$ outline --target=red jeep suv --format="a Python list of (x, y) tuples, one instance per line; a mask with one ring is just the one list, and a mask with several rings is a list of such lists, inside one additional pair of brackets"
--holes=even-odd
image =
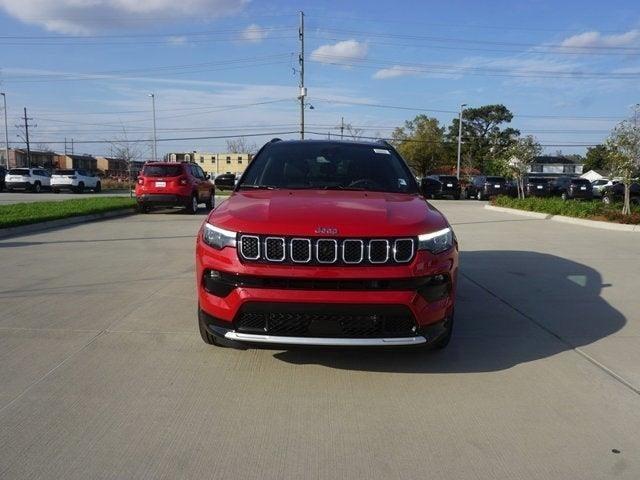
[(184, 162), (180, 163), (162, 162), (146, 162), (138, 178), (135, 193), (139, 208), (143, 213), (148, 213), (153, 206), (183, 206), (190, 214), (196, 214), (199, 203), (205, 203), (208, 209), (212, 209), (215, 203), (215, 188), (208, 175), (196, 164)]
[(424, 345), (441, 349), (448, 344), (452, 331), (458, 267), (458, 247), (456, 237), (445, 217), (425, 200), (412, 173), (398, 153), (388, 143), (372, 143), (310, 140), (286, 141), (274, 139), (260, 150), (239, 181), (230, 198), (210, 213), (197, 235), (196, 258), (200, 332), (205, 343), (223, 346), (239, 346), (250, 342), (286, 345), (365, 346)]

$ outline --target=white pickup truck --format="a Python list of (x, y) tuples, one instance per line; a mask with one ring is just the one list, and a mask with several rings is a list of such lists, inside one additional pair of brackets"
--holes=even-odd
[(51, 187), (54, 193), (58, 193), (62, 190), (70, 190), (76, 193), (81, 193), (86, 190), (90, 189), (97, 193), (101, 191), (101, 184), (100, 177), (94, 175), (82, 169), (67, 169), (63, 170), (55, 170), (51, 178)]

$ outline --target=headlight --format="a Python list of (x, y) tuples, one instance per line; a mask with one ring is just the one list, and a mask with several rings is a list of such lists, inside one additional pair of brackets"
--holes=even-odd
[(203, 238), (204, 242), (212, 247), (220, 250), (221, 249), (228, 246), (236, 247), (236, 232), (223, 229), (207, 223), (205, 223), (203, 231)]
[(435, 232), (423, 234), (418, 236), (419, 242), (419, 249), (431, 251), (430, 252), (436, 254), (452, 249), (454, 242), (454, 235), (451, 227), (446, 228)]

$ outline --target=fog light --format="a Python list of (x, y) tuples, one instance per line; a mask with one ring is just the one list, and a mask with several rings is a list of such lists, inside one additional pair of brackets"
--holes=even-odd
[(451, 283), (448, 275), (444, 274), (440, 274), (429, 277), (426, 277), (424, 283), (417, 290), (418, 294), (422, 296), (427, 302), (434, 302), (445, 298), (449, 295), (451, 288)]
[(221, 273), (215, 270), (209, 270), (204, 273), (203, 285), (206, 291), (218, 297), (226, 297), (235, 289), (235, 285), (224, 280)]

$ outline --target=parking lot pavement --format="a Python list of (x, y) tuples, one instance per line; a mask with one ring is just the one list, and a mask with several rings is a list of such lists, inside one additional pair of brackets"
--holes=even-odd
[(98, 196), (110, 196), (127, 197), (131, 194), (120, 190), (116, 191), (108, 191), (104, 191), (100, 193), (87, 192), (81, 194), (71, 193), (66, 193), (62, 192), (57, 194), (50, 192), (43, 192), (36, 194), (31, 192), (17, 191), (9, 193), (5, 191), (0, 193), (0, 205), (3, 205), (17, 203), (27, 203), (39, 201), (59, 201), (64, 200)]
[(461, 244), (461, 274), (454, 340), (443, 352), (304, 349), (220, 349), (204, 345), (197, 332), (194, 284), (194, 236), (205, 215), (189, 216), (178, 212), (132, 216), (0, 241), (2, 272), (0, 286), (0, 478), (128, 478), (318, 478), (569, 479), (640, 478), (640, 302), (639, 295), (640, 237), (633, 233), (597, 230), (487, 211), (475, 201), (434, 201), (449, 217)]

